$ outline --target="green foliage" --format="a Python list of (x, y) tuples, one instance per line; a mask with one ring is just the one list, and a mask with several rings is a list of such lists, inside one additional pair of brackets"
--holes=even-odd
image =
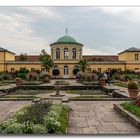
[(29, 81), (38, 81), (39, 79), (39, 75), (35, 72), (29, 72), (26, 76), (26, 80)]
[(52, 60), (51, 59), (50, 55), (49, 55), (43, 50), (42, 49), (42, 54), (40, 55), (40, 59), (42, 63), (42, 66), (45, 67), (46, 71), (49, 72), (50, 70), (50, 68), (52, 68), (54, 64)]
[(53, 69), (53, 71), (52, 71), (54, 76), (56, 76), (60, 74), (60, 73), (59, 69)]
[(46, 76), (50, 77), (51, 76), (47, 73), (49, 72), (43, 71), (41, 71), (39, 75), (39, 78), (42, 79)]
[(27, 73), (30, 71), (25, 68), (21, 68), (18, 72), (17, 70), (17, 77), (22, 78), (20, 79), (25, 79), (27, 74)]
[(138, 117), (140, 117), (140, 108), (137, 104), (136, 106), (133, 102), (124, 102), (126, 103), (122, 103), (121, 105), (125, 110), (130, 111), (130, 112)]
[(58, 134), (64, 133), (62, 134), (66, 133), (66, 131), (68, 124), (68, 117), (67, 115), (69, 114), (67, 114), (69, 110), (69, 108), (61, 104), (60, 105), (56, 104), (55, 104), (50, 107), (50, 111), (47, 116), (44, 117), (44, 123), (47, 128), (49, 133), (53, 133)]
[(12, 78), (12, 77), (9, 72), (1, 72), (0, 75), (2, 80), (11, 80)]
[(74, 69), (73, 70), (73, 74), (76, 75), (78, 75), (76, 74), (80, 71), (78, 70), (80, 69), (76, 68)]
[(127, 86), (128, 89), (139, 89), (138, 83), (135, 81), (130, 81)]
[(55, 83), (55, 85), (69, 85), (69, 82), (67, 81), (61, 80), (57, 80)]
[(26, 53), (24, 54), (21, 53), (19, 57), (19, 61), (27, 61), (27, 54)]
[(84, 60), (80, 60), (79, 63), (79, 69), (83, 72), (85, 72), (89, 66), (88, 63), (88, 62), (85, 58)]

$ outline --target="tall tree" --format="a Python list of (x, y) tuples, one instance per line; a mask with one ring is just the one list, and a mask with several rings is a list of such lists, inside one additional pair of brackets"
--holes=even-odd
[(88, 62), (85, 58), (84, 60), (80, 60), (79, 63), (79, 69), (83, 72), (85, 72), (89, 66)]
[(24, 54), (21, 53), (19, 57), (19, 60), (22, 61), (27, 61), (27, 54), (26, 53)]
[(42, 61), (42, 66), (45, 67), (46, 71), (49, 72), (50, 70), (50, 68), (52, 68), (54, 64), (52, 60), (51, 59), (50, 55), (48, 54), (47, 53), (44, 49), (41, 51), (40, 58), (41, 63)]

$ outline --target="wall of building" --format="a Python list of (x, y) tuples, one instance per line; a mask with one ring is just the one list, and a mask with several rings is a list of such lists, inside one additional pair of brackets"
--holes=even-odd
[(68, 59), (70, 60), (71, 59), (72, 61), (72, 49), (75, 48), (76, 48), (76, 59), (78, 60), (82, 59), (82, 46), (78, 45), (70, 44), (58, 44), (51, 46), (51, 56), (54, 61), (56, 58), (56, 49), (59, 48), (60, 50), (60, 60), (63, 60), (64, 58), (64, 48), (68, 48), (68, 53), (69, 51), (68, 55), (69, 53)]
[(119, 55), (119, 60), (122, 61), (122, 60), (125, 61), (135, 61), (135, 54), (138, 54), (139, 58), (140, 61), (140, 52), (124, 52), (120, 54)]
[(5, 60), (8, 61), (15, 61), (15, 54), (9, 52), (5, 52)]
[(29, 70), (31, 70), (31, 68), (37, 69), (41, 70), (41, 64), (24, 64), (20, 63), (16, 64), (14, 63), (10, 63), (12, 64), (7, 64), (6, 70), (7, 68), (8, 72), (9, 70), (10, 72), (12, 67), (14, 70), (20, 70), (20, 68), (24, 68), (24, 67)]
[(91, 71), (94, 70), (99, 71), (99, 67), (100, 68), (102, 72), (107, 70), (110, 69), (119, 69), (124, 70), (125, 69), (125, 65), (123, 64), (90, 64)]

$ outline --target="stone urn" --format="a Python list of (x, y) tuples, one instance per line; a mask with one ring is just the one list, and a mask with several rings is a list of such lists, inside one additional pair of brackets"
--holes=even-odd
[(22, 82), (21, 78), (17, 78), (15, 79), (16, 81), (16, 86), (20, 86), (22, 83)]
[(100, 79), (99, 81), (100, 87), (106, 86), (105, 85), (105, 79)]
[(128, 91), (130, 98), (134, 99), (138, 97), (139, 91), (139, 87), (137, 82), (135, 81), (130, 81), (127, 86), (128, 90)]
[(45, 83), (49, 83), (50, 81), (50, 80), (49, 76), (44, 76), (43, 80)]

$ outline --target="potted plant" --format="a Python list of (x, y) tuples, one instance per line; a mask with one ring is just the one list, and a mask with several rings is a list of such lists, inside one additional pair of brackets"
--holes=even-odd
[(101, 87), (105, 86), (105, 78), (104, 77), (100, 79), (99, 82), (99, 83)]
[(15, 79), (16, 81), (16, 86), (20, 86), (22, 83), (22, 82), (21, 78), (17, 78)]
[(50, 78), (49, 74), (45, 71), (42, 71), (39, 75), (40, 79), (44, 80), (43, 81), (43, 82), (48, 83), (50, 82)]
[(127, 86), (130, 97), (131, 98), (137, 98), (139, 91), (139, 87), (137, 82), (132, 80), (132, 81), (129, 82)]

